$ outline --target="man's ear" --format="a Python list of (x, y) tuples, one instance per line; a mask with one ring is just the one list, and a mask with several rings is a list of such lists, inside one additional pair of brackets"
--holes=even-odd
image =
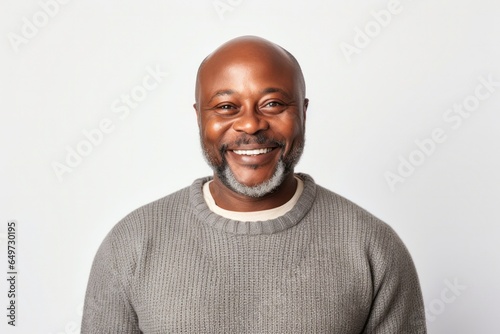
[(193, 105), (194, 110), (195, 109), (197, 120), (198, 126), (200, 126), (201, 122), (200, 116), (201, 117), (196, 101)]
[(305, 98), (304, 101), (303, 107), (303, 111), (304, 123), (305, 123), (307, 111), (309, 103), (309, 99)]

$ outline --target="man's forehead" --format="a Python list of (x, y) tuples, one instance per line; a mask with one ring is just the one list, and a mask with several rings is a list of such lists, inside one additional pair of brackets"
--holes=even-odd
[[(303, 81), (300, 68), (292, 58), (294, 57), (280, 46), (262, 38), (253, 36), (243, 36), (229, 41), (222, 45), (204, 59), (198, 70), (196, 85), (196, 97), (200, 88), (209, 88), (206, 86), (213, 86), (218, 79), (231, 78), (231, 71), (234, 70), (240, 74), (242, 69), (248, 72), (264, 72), (268, 71), (277, 76), (285, 77), (289, 80), (296, 82), (293, 78)], [(299, 86), (304, 86), (300, 82)]]
[(218, 96), (236, 96), (248, 94), (266, 95), (272, 93), (279, 93), (285, 97), (290, 98), (295, 95), (298, 85), (295, 75), (292, 70), (282, 67), (280, 70), (279, 65), (274, 66), (260, 62), (257, 64), (243, 62), (236, 66), (222, 65), (227, 67), (220, 69), (214, 67), (201, 74), (198, 83), (201, 96), (211, 99)]

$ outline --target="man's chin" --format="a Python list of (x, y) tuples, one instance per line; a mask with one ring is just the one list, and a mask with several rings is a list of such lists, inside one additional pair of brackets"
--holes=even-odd
[(259, 198), (264, 196), (274, 191), (280, 186), (284, 179), (286, 175), (285, 170), (285, 164), (280, 160), (277, 165), (276, 169), (271, 178), (259, 184), (251, 186), (248, 186), (238, 181), (229, 166), (226, 164), (223, 170), (217, 171), (217, 175), (224, 185), (233, 191), (242, 195), (250, 197)]

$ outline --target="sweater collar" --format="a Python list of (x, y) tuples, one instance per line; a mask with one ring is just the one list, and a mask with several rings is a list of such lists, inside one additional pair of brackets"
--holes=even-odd
[(294, 226), (301, 221), (312, 206), (316, 193), (316, 185), (312, 177), (306, 174), (299, 173), (295, 174), (304, 181), (304, 189), (298, 201), (292, 209), (282, 216), (272, 220), (250, 222), (246, 221), (237, 221), (228, 219), (216, 214), (209, 209), (204, 199), (202, 189), (204, 183), (212, 179), (212, 177), (201, 178), (194, 181), (190, 188), (190, 201), (193, 206), (196, 215), (202, 223), (206, 224), (212, 227), (228, 233), (242, 235), (254, 235), (271, 234), (283, 231)]

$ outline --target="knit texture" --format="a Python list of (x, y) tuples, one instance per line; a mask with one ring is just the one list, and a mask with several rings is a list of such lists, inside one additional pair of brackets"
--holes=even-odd
[(217, 215), (209, 210), (203, 198), (202, 185), (210, 178), (198, 179), (189, 187), (135, 210), (116, 225), (105, 238), (94, 260), (87, 289), (81, 333), (336, 333), (340, 334), (379, 333), (426, 333), (423, 303), (417, 275), (409, 253), (397, 235), (389, 226), (346, 199), (318, 185), (307, 174), (297, 174), (304, 182), (304, 191), (293, 209), (277, 219), (254, 222), (232, 221)]

